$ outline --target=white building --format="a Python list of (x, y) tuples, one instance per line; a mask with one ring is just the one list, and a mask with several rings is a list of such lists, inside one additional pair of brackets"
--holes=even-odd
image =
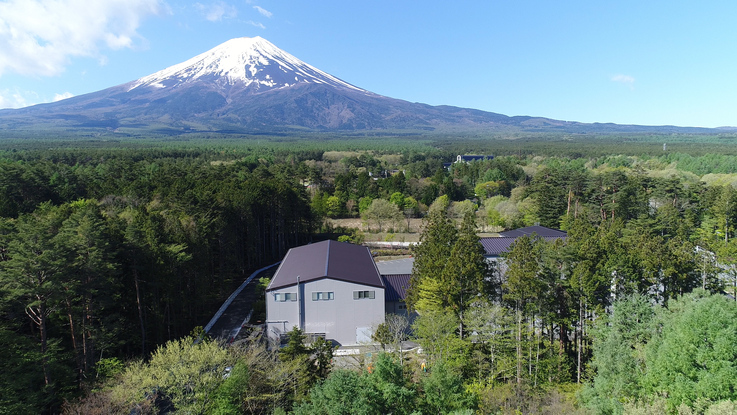
[(384, 322), (385, 308), (385, 286), (368, 248), (354, 244), (332, 241), (325, 241), (290, 249), (266, 290), (267, 329), (269, 338), (276, 341), (297, 326), (309, 336), (322, 336), (344, 346), (370, 342), (373, 331), (379, 324)]

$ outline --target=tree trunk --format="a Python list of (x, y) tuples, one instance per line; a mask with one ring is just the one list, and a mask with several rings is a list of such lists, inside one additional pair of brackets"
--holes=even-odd
[(44, 375), (44, 381), (47, 386), (51, 384), (50, 372), (49, 372), (47, 352), (47, 319), (46, 315), (47, 311), (45, 304), (45, 300), (42, 296), (36, 296), (39, 301), (38, 311), (36, 311), (31, 307), (26, 307), (26, 313), (39, 330), (42, 360), (42, 368)]
[(577, 383), (580, 384), (581, 380), (581, 344), (582, 344), (581, 340), (583, 319), (582, 316), (582, 299), (580, 296), (579, 300), (579, 304), (578, 323), (576, 338), (577, 352)]
[(70, 334), (75, 360), (77, 367), (77, 382), (80, 389), (82, 385), (81, 382), (82, 382), (84, 369), (76, 339), (72, 308), (70, 298), (65, 299), (70, 330)]
[(85, 373), (93, 365), (93, 361), (92, 338), (91, 327), (92, 329), (92, 319), (89, 300), (85, 306), (85, 315), (82, 321), (82, 343), (84, 366)]
[(516, 347), (517, 357), (517, 385), (521, 386), (522, 360), (522, 332), (522, 315), (518, 302), (517, 307), (517, 343)]
[(136, 261), (134, 261), (133, 267), (133, 271), (134, 281), (136, 293), (136, 298), (139, 320), (141, 331), (142, 340), (141, 347), (142, 345), (141, 354), (145, 357), (145, 352), (146, 336), (142, 305), (140, 291), (139, 281)]

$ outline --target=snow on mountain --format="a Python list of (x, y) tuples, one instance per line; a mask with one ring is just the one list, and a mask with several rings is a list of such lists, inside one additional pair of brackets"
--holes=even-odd
[(271, 89), (288, 87), (300, 83), (310, 83), (323, 84), (365, 93), (369, 92), (341, 80), (310, 65), (283, 51), (261, 37), (248, 38), (244, 37), (229, 40), (214, 48), (188, 60), (132, 82), (129, 91), (144, 86), (156, 88), (165, 88), (184, 85), (199, 80), (213, 80), (222, 87), (241, 85), (256, 92)]
[(413, 133), (437, 131), (446, 134), (451, 132), (526, 131), (538, 132), (597, 133), (663, 132), (700, 133), (708, 130), (668, 127), (652, 127), (573, 123), (537, 117), (520, 116), (514, 117), (471, 109), (446, 106), (433, 106), (382, 96), (352, 85), (301, 61), (262, 38), (235, 38), (191, 59), (134, 81), (56, 102), (17, 109), (0, 109), (0, 134), (16, 131), (61, 131), (65, 135), (72, 131), (106, 134), (168, 134), (172, 135), (197, 133), (238, 134), (301, 134), (307, 131), (400, 131)]

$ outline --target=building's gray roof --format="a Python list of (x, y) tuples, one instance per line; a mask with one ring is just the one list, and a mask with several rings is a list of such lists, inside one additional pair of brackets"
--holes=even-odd
[(494, 156), (492, 155), (460, 155), (460, 159), (465, 162), (475, 161), (482, 160), (490, 160), (494, 158)]
[[(500, 256), (504, 253), (508, 252), (509, 248), (517, 238), (515, 237), (482, 237), (480, 241), (485, 251), (485, 256), (493, 256), (495, 257)], [(546, 241), (554, 241), (558, 239), (563, 239), (560, 237), (542, 237), (540, 238)]]
[(384, 285), (370, 252), (367, 247), (347, 243), (328, 240), (321, 242), (302, 246), (290, 249), (287, 253), (269, 285), (267, 291), (296, 285), (298, 277), (300, 283), (326, 278), (383, 288)]
[(509, 247), (513, 244), (516, 238), (512, 237), (485, 237), (479, 239), (485, 251), (485, 256), (499, 256), (503, 253), (508, 251)]
[(511, 237), (515, 238), (520, 236), (536, 234), (541, 237), (546, 238), (550, 237), (559, 238), (563, 238), (567, 237), (567, 233), (564, 231), (557, 230), (537, 225), (533, 226), (522, 228), (501, 232), (498, 234), (502, 237)]
[(379, 261), (375, 263), (381, 275), (396, 274), (411, 274), (414, 262), (414, 258), (403, 258), (405, 259), (400, 259), (385, 261)]
[(499, 233), (500, 237), (488, 237), (480, 238), (480, 242), (484, 248), (486, 256), (498, 257), (507, 252), (511, 246), (518, 237), (535, 235), (540, 238), (546, 241), (554, 241), (558, 239), (563, 239), (567, 238), (567, 233), (563, 231), (553, 229), (541, 226), (532, 226), (528, 227), (516, 229)]
[(406, 292), (410, 284), (411, 274), (390, 274), (386, 275), (382, 275), (386, 289), (385, 290), (385, 301), (404, 301), (406, 298)]

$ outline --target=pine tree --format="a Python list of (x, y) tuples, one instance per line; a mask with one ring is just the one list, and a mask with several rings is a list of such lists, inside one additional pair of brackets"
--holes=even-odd
[(542, 270), (539, 243), (539, 239), (528, 236), (523, 236), (516, 239), (505, 257), (508, 267), (506, 274), (507, 280), (504, 285), (504, 298), (514, 304), (517, 327), (516, 331), (517, 377), (518, 386), (522, 381), (523, 365), (523, 343), (525, 343), (523, 328), (523, 321), (527, 316), (534, 322), (535, 306), (534, 300), (541, 297), (541, 293), (543, 286), (539, 277)]
[(471, 303), (480, 298), (484, 286), (484, 282), (490, 273), (490, 269), (484, 257), (484, 251), (476, 232), (474, 212), (468, 212), (465, 216), (457, 239), (451, 251), (450, 256), (441, 276), (442, 286), (445, 295), (445, 304), (455, 312), (460, 322), (460, 337), (464, 338), (464, 327), (466, 323), (464, 319), (464, 313)]
[(61, 208), (55, 207), (50, 204), (43, 204), (32, 214), (24, 215), (19, 218), (16, 225), (16, 238), (8, 247), (9, 260), (3, 263), (3, 270), (7, 276), (5, 286), (9, 293), (9, 297), (23, 304), (26, 313), (38, 331), (42, 367), (44, 374), (44, 383), (48, 386), (54, 386), (50, 368), (50, 342), (49, 333), (51, 317), (55, 307), (63, 297), (64, 283), (64, 273), (67, 267), (67, 249), (57, 236), (60, 227), (65, 215)]
[(413, 254), (415, 258), (410, 286), (408, 290), (407, 303), (410, 308), (422, 311), (418, 306), (422, 307), (433, 304), (445, 304), (442, 294), (442, 287), (438, 287), (443, 281), (443, 271), (450, 257), (457, 234), (456, 228), (448, 217), (445, 209), (438, 209), (431, 212), (426, 218), (424, 230), (420, 237), (420, 243), (413, 248)]

